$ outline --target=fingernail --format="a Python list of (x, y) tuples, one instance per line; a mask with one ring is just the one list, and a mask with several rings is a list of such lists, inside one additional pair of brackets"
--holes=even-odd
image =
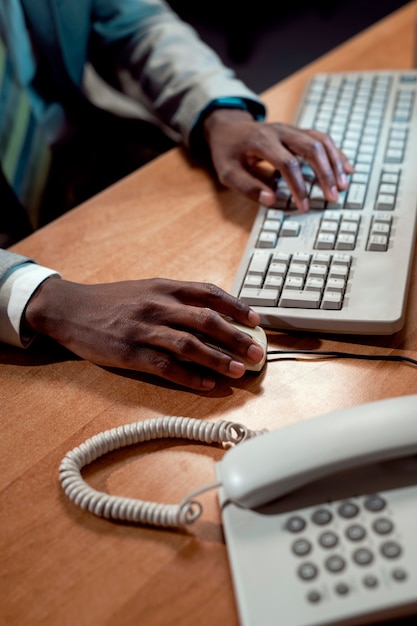
[(333, 201), (337, 201), (338, 197), (338, 191), (335, 185), (330, 188), (330, 194), (331, 198)]
[(206, 389), (210, 390), (214, 388), (215, 384), (215, 382), (213, 379), (207, 378), (203, 378), (202, 381), (202, 386)]
[(340, 183), (342, 187), (346, 187), (348, 183), (347, 177), (345, 173), (341, 173), (340, 176)]
[(275, 202), (275, 194), (271, 191), (272, 192), (265, 191), (267, 190), (262, 190), (259, 195), (258, 199), (259, 203), (264, 205), (269, 206)]
[(234, 376), (238, 377), (244, 374), (245, 370), (246, 369), (244, 364), (240, 362), (233, 360), (231, 360), (229, 364), (229, 371), (232, 376)]
[(259, 325), (260, 319), (260, 318), (259, 314), (251, 309), (249, 312), (248, 316), (248, 320), (251, 324), (255, 325)]
[(304, 198), (301, 202), (301, 209), (303, 212), (307, 212), (309, 209), (309, 202), (308, 198)]
[(247, 357), (252, 361), (256, 363), (260, 361), (263, 357), (264, 352), (262, 347), (258, 344), (251, 344), (248, 349), (247, 352)]

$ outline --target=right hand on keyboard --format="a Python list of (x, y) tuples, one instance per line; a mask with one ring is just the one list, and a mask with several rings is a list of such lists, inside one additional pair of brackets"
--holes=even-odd
[(294, 202), (299, 210), (304, 211), (308, 210), (309, 204), (306, 186), (300, 167), (299, 156), (308, 163), (314, 171), (328, 201), (333, 202), (337, 200), (338, 191), (346, 189), (348, 184), (346, 175), (352, 173), (353, 169), (347, 158), (336, 146), (329, 135), (313, 130), (304, 130), (290, 125), (275, 123), (263, 123), (255, 121), (249, 113), (239, 110), (219, 109), (210, 114), (205, 121), (205, 136), (210, 148), (213, 163), (220, 182), (229, 187), (237, 189), (257, 202), (272, 208), (276, 201), (275, 190), (264, 181), (256, 171), (256, 165), (262, 162), (267, 162), (284, 177), (292, 194)]
[[(227, 322), (221, 315), (227, 316), (246, 326), (255, 327), (259, 322), (259, 316), (245, 304), (214, 285), (161, 279), (142, 280), (93, 285), (83, 285), (67, 281), (54, 276), (46, 280), (31, 299), (26, 309), (26, 322), (31, 330), (50, 337), (79, 356), (100, 365), (135, 370), (158, 376), (196, 390), (209, 391), (215, 386), (213, 371), (237, 380), (246, 370), (243, 360), (255, 364), (262, 360), (264, 352), (256, 341)], [(232, 357), (206, 343), (220, 346), (238, 356)]]

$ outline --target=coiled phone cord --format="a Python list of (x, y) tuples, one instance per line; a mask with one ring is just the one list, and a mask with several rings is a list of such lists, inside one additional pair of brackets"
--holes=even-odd
[(68, 498), (81, 508), (101, 517), (164, 527), (170, 526), (175, 527), (187, 525), (195, 521), (202, 514), (202, 505), (194, 499), (195, 495), (219, 485), (211, 485), (188, 495), (177, 504), (165, 504), (117, 496), (95, 490), (82, 478), (81, 469), (108, 452), (139, 443), (165, 438), (180, 438), (210, 444), (235, 444), (257, 435), (262, 431), (252, 431), (240, 424), (223, 420), (218, 422), (206, 422), (193, 418), (166, 416), (128, 424), (97, 434), (66, 454), (59, 467), (61, 484)]

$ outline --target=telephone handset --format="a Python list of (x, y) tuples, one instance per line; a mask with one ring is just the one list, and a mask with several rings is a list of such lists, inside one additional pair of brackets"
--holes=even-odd
[(247, 507), (256, 507), (282, 496), (307, 483), (338, 471), (367, 463), (410, 455), (417, 452), (417, 395), (413, 395), (376, 402), (327, 414), (292, 425), (246, 441), (230, 450), (219, 464), (219, 471), (224, 491), (234, 502)]
[(242, 626), (300, 626), (380, 623), (391, 618), (417, 613), (417, 394), (365, 404), (312, 418), (248, 440), (229, 450), (217, 465), (224, 530)]

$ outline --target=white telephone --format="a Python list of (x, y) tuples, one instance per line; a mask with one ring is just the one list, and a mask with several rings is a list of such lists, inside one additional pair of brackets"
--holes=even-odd
[(242, 626), (308, 626), (329, 624), (342, 625), (376, 623), (410, 614), (417, 617), (417, 394), (366, 404), (310, 419), (248, 440), (229, 450), (217, 465), (224, 528)]

